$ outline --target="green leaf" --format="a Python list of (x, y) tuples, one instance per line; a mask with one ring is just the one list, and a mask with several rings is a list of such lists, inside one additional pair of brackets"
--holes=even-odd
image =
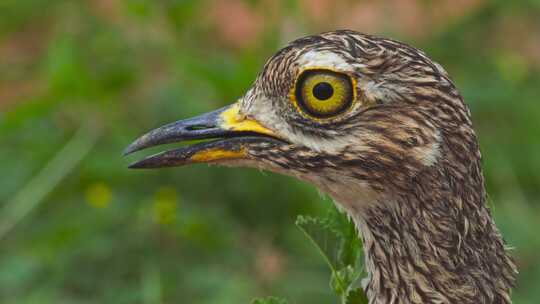
[(299, 215), (295, 223), (298, 227), (308, 238), (315, 246), (323, 257), (333, 272), (336, 272), (339, 267), (337, 256), (337, 249), (340, 244), (340, 238), (337, 232), (332, 230), (328, 224), (323, 219), (307, 216)]
[(337, 255), (337, 262), (341, 269), (342, 268), (350, 265), (357, 268), (363, 252), (362, 250), (362, 246), (355, 224), (343, 213), (333, 206), (328, 211), (327, 215), (323, 219), (327, 227), (336, 233), (340, 239)]
[(367, 304), (368, 302), (367, 296), (366, 296), (364, 292), (361, 288), (357, 288), (349, 291), (347, 295), (344, 303), (347, 304)]
[(318, 218), (306, 216), (298, 216), (296, 224), (300, 229), (316, 247), (329, 266), (332, 272), (330, 283), (331, 288), (341, 299), (343, 304), (355, 298), (357, 293), (361, 293), (365, 299), (362, 290), (358, 288), (360, 278), (363, 272), (361, 260), (362, 255), (361, 244), (355, 225), (343, 214), (335, 208), (331, 208), (323, 218)]
[[(355, 269), (350, 265), (349, 265), (336, 272), (332, 273), (330, 284), (333, 290), (339, 295), (345, 295), (349, 292), (360, 277), (360, 272)], [(342, 284), (344, 286), (339, 286), (338, 282)], [(345, 287), (345, 289), (342, 288)]]
[(288, 303), (286, 300), (273, 297), (266, 297), (268, 298), (264, 298), (254, 299), (251, 304), (286, 304)]

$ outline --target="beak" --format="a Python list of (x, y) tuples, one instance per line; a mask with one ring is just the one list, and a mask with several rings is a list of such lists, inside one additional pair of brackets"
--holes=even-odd
[(171, 167), (197, 163), (213, 163), (234, 160), (250, 159), (249, 146), (263, 142), (279, 142), (283, 143), (273, 131), (265, 127), (257, 121), (240, 114), (238, 102), (227, 107), (192, 118), (171, 123), (151, 131), (139, 138), (125, 149), (124, 156), (137, 151), (154, 146), (191, 140), (210, 139), (218, 139), (211, 141), (206, 141), (192, 145), (164, 152), (148, 157), (129, 166), (129, 168), (150, 168)]

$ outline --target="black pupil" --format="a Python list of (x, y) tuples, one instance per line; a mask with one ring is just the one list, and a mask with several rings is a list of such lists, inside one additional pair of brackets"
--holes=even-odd
[(326, 82), (320, 82), (313, 87), (313, 96), (319, 100), (326, 100), (333, 96), (334, 90), (332, 86), (332, 85)]

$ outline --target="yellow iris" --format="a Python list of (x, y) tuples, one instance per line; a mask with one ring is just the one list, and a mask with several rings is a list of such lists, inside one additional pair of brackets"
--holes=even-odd
[(345, 111), (352, 105), (353, 97), (353, 87), (351, 78), (344, 74), (326, 70), (307, 70), (297, 80), (295, 96), (299, 106), (303, 111), (312, 116), (320, 118), (327, 118), (336, 115)]

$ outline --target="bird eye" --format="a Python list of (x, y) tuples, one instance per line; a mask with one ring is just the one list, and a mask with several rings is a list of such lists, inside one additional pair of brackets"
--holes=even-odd
[(348, 75), (326, 70), (309, 70), (302, 73), (297, 81), (295, 89), (295, 95), (296, 101), (301, 110), (310, 115), (319, 118), (327, 118), (336, 115), (345, 111), (352, 105), (353, 97), (353, 86), (352, 81)]

